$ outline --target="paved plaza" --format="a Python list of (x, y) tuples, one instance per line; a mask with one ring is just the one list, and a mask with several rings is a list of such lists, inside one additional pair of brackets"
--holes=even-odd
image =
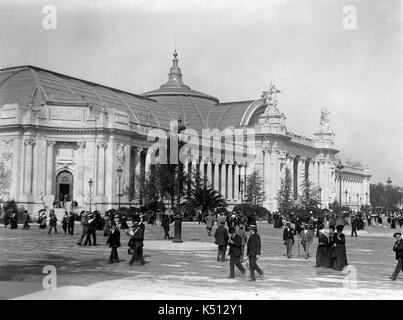
[[(0, 226), (0, 299), (153, 299), (157, 300), (172, 299), (176, 300), (209, 299), (358, 299), (400, 299), (402, 295), (403, 273), (394, 282), (389, 279), (397, 263), (392, 248), (395, 240), (392, 236), (395, 230), (370, 227), (358, 232), (358, 238), (350, 238), (348, 227), (345, 229), (349, 274), (328, 269), (314, 268), (315, 258), (305, 259), (298, 256), (297, 241), (293, 248), (293, 259), (288, 259), (285, 255), (285, 247), (282, 240), (283, 229), (275, 229), (272, 225), (265, 223), (257, 224), (262, 241), (262, 256), (257, 262), (265, 273), (264, 279), (251, 282), (236, 270), (235, 279), (227, 279), (229, 272), (229, 262), (217, 262), (214, 237), (208, 237), (204, 225), (200, 225), (195, 222), (184, 222), (182, 228), (183, 243), (174, 243), (169, 240), (163, 240), (163, 232), (159, 224), (156, 226), (146, 225), (144, 247), (145, 258), (148, 263), (143, 266), (128, 266), (129, 256), (127, 252), (128, 237), (122, 229), (121, 241), (122, 246), (119, 250), (120, 264), (107, 264), (110, 250), (105, 244), (106, 240), (101, 231), (97, 232), (97, 246), (81, 247), (75, 245), (81, 232), (81, 226), (76, 224), (76, 232), (74, 236), (65, 235), (59, 225), (58, 234), (49, 235), (46, 230), (41, 230), (33, 223), (29, 231), (22, 230), (21, 225), (16, 231)], [(45, 276), (42, 272), (45, 265), (54, 265), (57, 271), (57, 289), (44, 290), (42, 283)], [(315, 237), (311, 256), (315, 255), (317, 242)]]

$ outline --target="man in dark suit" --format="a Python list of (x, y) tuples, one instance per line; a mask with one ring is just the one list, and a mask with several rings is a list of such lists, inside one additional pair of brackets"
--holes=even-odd
[(259, 259), (261, 250), (261, 243), (259, 234), (257, 233), (257, 229), (256, 225), (249, 225), (250, 233), (247, 244), (247, 255), (249, 259), (250, 277), (250, 281), (256, 281), (255, 273), (255, 269), (257, 271), (260, 276), (261, 279), (263, 279), (263, 272), (259, 267), (256, 262)]
[(73, 212), (70, 212), (68, 218), (68, 234), (73, 235), (74, 233), (74, 228), (75, 216)]
[(229, 236), (227, 230), (224, 225), (225, 225), (225, 221), (221, 221), (218, 228), (216, 229), (215, 236), (215, 242), (218, 246), (217, 261), (220, 261), (225, 262), (225, 257), (226, 249), (228, 244)]
[(120, 232), (117, 228), (116, 224), (114, 222), (111, 227), (111, 231), (107, 240), (106, 244), (109, 244), (110, 249), (111, 247), (111, 252), (109, 260), (109, 264), (116, 263), (114, 262), (119, 263), (120, 261), (118, 255), (117, 248), (121, 246), (120, 239)]
[(283, 235), (283, 239), (284, 243), (286, 246), (286, 253), (288, 258), (291, 258), (292, 256), (292, 247), (294, 243), (294, 235), (296, 234), (295, 230), (291, 227), (291, 223), (290, 222), (286, 222), (286, 227), (284, 230)]
[(228, 278), (234, 278), (235, 274), (235, 270), (234, 266), (236, 265), (243, 275), (244, 275), (246, 271), (245, 270), (240, 261), (242, 254), (242, 248), (241, 250), (242, 243), (242, 238), (236, 233), (236, 229), (231, 227), (230, 232), (231, 236), (228, 242), (230, 247), (229, 249), (230, 261), (230, 274)]
[(57, 233), (57, 227), (56, 229), (57, 222), (57, 218), (55, 214), (54, 210), (51, 210), (49, 216), (50, 220), (49, 225), (50, 226), (49, 229), (48, 233), (50, 234), (52, 229), (53, 228), (54, 228), (56, 235)]
[(96, 246), (96, 231), (94, 214), (90, 213), (88, 216), (88, 230), (86, 238), (84, 242), (84, 246), (88, 245), (91, 245), (91, 236), (93, 241), (93, 242), (92, 246)]
[(355, 237), (357, 237), (357, 216), (353, 215), (352, 214), (351, 221), (351, 236), (352, 238), (355, 234)]
[(144, 231), (145, 227), (143, 223), (138, 221), (134, 221), (130, 231), (129, 230), (130, 239), (128, 245), (129, 246), (132, 253), (132, 257), (129, 263), (129, 265), (133, 265), (133, 263), (137, 264), (144, 265), (145, 263), (143, 256), (143, 249)]
[(401, 237), (401, 233), (399, 232), (397, 232), (393, 235), (396, 239), (396, 241), (394, 245), (393, 250), (395, 252), (396, 256), (396, 260), (398, 260), (395, 270), (391, 278), (391, 280), (396, 280), (397, 277), (401, 270), (403, 271), (403, 241)]

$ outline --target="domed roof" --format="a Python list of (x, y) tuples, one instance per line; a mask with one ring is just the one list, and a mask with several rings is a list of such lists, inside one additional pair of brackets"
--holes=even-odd
[(156, 127), (169, 129), (169, 122), (177, 119), (175, 115), (170, 112), (167, 107), (163, 106), (148, 98), (141, 96), (87, 81), (33, 66), (27, 65), (7, 68), (0, 70), (0, 108), (5, 104), (17, 103), (25, 106), (31, 103), (40, 106), (43, 104), (72, 106), (77, 105), (90, 104), (94, 110), (101, 110), (105, 107), (126, 113), (136, 122)]
[(193, 90), (183, 82), (181, 70), (178, 65), (178, 55), (175, 49), (173, 56), (173, 64), (168, 75), (168, 80), (165, 84), (161, 85), (159, 89), (154, 90), (144, 93), (143, 95), (156, 101), (168, 107), (169, 111), (175, 114), (178, 118), (182, 119), (187, 127), (199, 130), (197, 129), (207, 128), (207, 118), (210, 111), (219, 104), (219, 99), (201, 92)]

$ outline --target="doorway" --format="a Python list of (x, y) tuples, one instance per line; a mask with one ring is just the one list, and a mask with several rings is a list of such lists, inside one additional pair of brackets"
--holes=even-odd
[(73, 199), (73, 176), (69, 171), (65, 170), (66, 171), (62, 171), (57, 175), (56, 180), (56, 200), (59, 201), (72, 201)]

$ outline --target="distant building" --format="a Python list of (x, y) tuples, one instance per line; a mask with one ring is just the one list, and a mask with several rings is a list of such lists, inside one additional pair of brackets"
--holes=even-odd
[[(273, 85), (256, 100), (220, 103), (218, 98), (193, 90), (183, 82), (176, 51), (168, 80), (158, 89), (139, 95), (123, 91), (32, 66), (21, 66), (1, 69), (0, 76), (0, 151), (6, 174), (12, 181), (0, 190), (4, 200), (13, 199), (34, 211), (44, 202), (50, 207), (55, 200), (65, 201), (76, 200), (80, 207), (88, 207), (90, 200), (94, 208), (104, 210), (117, 206), (119, 185), (116, 170), (120, 165), (123, 170), (121, 181), (121, 206), (140, 203), (142, 194), (134, 194), (131, 190), (136, 178), (146, 173), (152, 163), (154, 150), (150, 148), (153, 142), (146, 139), (149, 131), (158, 128), (166, 131), (170, 130), (170, 122), (181, 119), (184, 125), (199, 132), (207, 128), (223, 130), (244, 128), (253, 129), (256, 143), (256, 159), (251, 163), (245, 158), (228, 158), (210, 148), (211, 152), (187, 159), (185, 169), (189, 173), (193, 165), (232, 205), (240, 203), (240, 182), (245, 180), (249, 169), (257, 169), (262, 175), (267, 198), (263, 205), (270, 210), (277, 210), (277, 193), (286, 168), (291, 170), (294, 199), (298, 197), (301, 181), (305, 176), (322, 189), (321, 195), (322, 207), (326, 207), (339, 197), (336, 150), (334, 144), (334, 134), (330, 129), (326, 110), (322, 111), (319, 128), (310, 139), (288, 131), (285, 122), (286, 116), (279, 111), (276, 95), (280, 92)], [(369, 203), (369, 187), (371, 175), (367, 168), (351, 163), (345, 163), (342, 172), (342, 203), (353, 207)], [(93, 182), (90, 193), (89, 179)]]

